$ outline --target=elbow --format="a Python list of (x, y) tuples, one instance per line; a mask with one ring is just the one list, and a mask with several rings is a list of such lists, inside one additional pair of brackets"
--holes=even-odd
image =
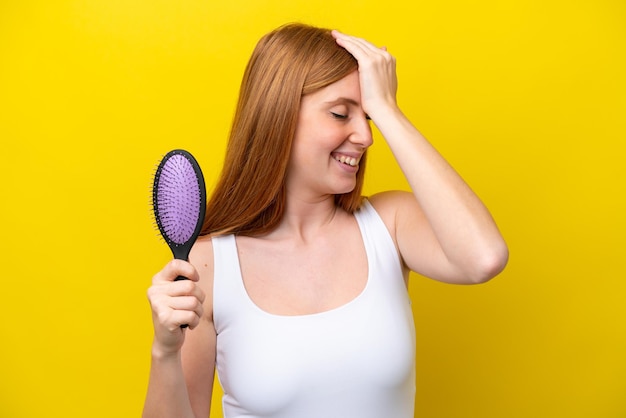
[(503, 242), (496, 247), (486, 251), (477, 259), (469, 279), (471, 284), (481, 284), (487, 282), (502, 272), (508, 263), (509, 255), (508, 246)]

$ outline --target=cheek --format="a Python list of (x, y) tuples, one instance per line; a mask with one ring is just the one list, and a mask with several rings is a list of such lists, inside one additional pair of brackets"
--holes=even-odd
[(314, 164), (316, 151), (309, 141), (306, 141), (301, 137), (294, 140), (289, 159), (289, 166), (291, 174), (302, 170), (304, 168)]
[(313, 161), (319, 161), (320, 157), (328, 156), (333, 151), (341, 144), (340, 136), (335, 133), (330, 132), (322, 127), (318, 127), (311, 130), (308, 135), (299, 136), (294, 141), (291, 152), (291, 156), (292, 160), (315, 162)]

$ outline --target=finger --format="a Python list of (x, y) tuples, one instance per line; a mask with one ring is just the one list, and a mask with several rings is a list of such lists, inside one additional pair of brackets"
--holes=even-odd
[(367, 68), (374, 67), (374, 68), (383, 66), (392, 68), (392, 71), (395, 67), (395, 59), (391, 54), (387, 52), (386, 47), (381, 48), (377, 48), (368, 42), (358, 38), (346, 36), (345, 38), (338, 37), (337, 40), (338, 45), (344, 48), (357, 60), (360, 70)]
[(335, 39), (337, 44), (345, 49), (359, 61), (359, 62), (365, 59), (368, 55), (368, 50), (364, 47), (353, 40), (347, 36), (337, 36)]
[(194, 283), (190, 281), (182, 281), (178, 282), (169, 282), (161, 284), (157, 284), (152, 286), (148, 289), (147, 296), (153, 311), (159, 315), (167, 314), (167, 311), (171, 309), (188, 309), (199, 310), (198, 306), (202, 306), (205, 300), (205, 293)]
[(170, 309), (177, 310), (185, 310), (192, 311), (196, 312), (200, 317), (203, 312), (203, 307), (201, 302), (196, 297), (192, 296), (181, 296), (179, 297), (173, 297), (168, 300), (168, 305)]
[(172, 273), (173, 277), (182, 276), (194, 282), (198, 282), (199, 278), (197, 271), (193, 265), (187, 261), (178, 259), (174, 259), (169, 262), (167, 266), (172, 268)]
[(177, 277), (182, 276), (194, 282), (199, 281), (199, 276), (195, 268), (187, 261), (177, 259), (173, 259), (160, 270), (153, 278), (153, 283), (155, 284), (161, 282), (169, 282), (174, 281)]
[(177, 281), (169, 283), (166, 291), (167, 295), (171, 297), (188, 296), (196, 298), (200, 303), (203, 303), (205, 299), (205, 294), (201, 288), (194, 282), (186, 280), (181, 281)]
[(170, 332), (180, 332), (184, 325), (188, 326), (191, 329), (197, 327), (200, 321), (200, 317), (194, 311), (182, 310), (171, 310), (164, 315), (159, 318), (162, 325), (165, 328)]
[(183, 329), (187, 327), (191, 330), (195, 329), (199, 325), (201, 320), (201, 316), (191, 311), (176, 311), (176, 313), (180, 314), (180, 318), (178, 322), (179, 323), (179, 327), (183, 328)]
[(179, 325), (187, 325), (191, 327), (195, 326), (203, 316), (204, 312), (202, 304), (198, 303), (197, 299), (191, 298), (175, 298), (170, 305), (169, 313), (170, 320), (173, 326)]
[(386, 47), (382, 48), (379, 48), (364, 39), (342, 33), (338, 31), (334, 30), (332, 33), (336, 40), (339, 45), (349, 50), (354, 48), (355, 51), (362, 52), (365, 54), (374, 53), (374, 54), (378, 53), (382, 51), (386, 51)]
[(188, 296), (186, 297), (162, 297), (156, 299), (152, 306), (155, 323), (158, 322), (160, 326), (170, 331), (174, 330), (181, 325), (193, 325), (197, 324), (196, 318), (199, 320), (204, 315), (204, 308), (197, 298)]

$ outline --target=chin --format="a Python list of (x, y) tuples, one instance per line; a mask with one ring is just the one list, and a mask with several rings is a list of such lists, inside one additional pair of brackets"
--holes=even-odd
[(336, 188), (336, 191), (333, 193), (336, 195), (342, 195), (351, 193), (355, 188), (357, 184), (353, 184), (344, 188)]

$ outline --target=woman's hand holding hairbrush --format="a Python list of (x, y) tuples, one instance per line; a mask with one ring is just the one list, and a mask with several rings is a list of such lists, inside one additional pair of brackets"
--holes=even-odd
[[(203, 314), (203, 303), (206, 296), (197, 284), (199, 277), (195, 268), (189, 263), (183, 260), (175, 259), (166, 264), (153, 278), (152, 286), (148, 289), (148, 298), (151, 304), (155, 335), (155, 349), (159, 351), (159, 355), (175, 354), (179, 351), (184, 340), (183, 323), (193, 330), (199, 323)], [(190, 280), (176, 280), (180, 275)]]

